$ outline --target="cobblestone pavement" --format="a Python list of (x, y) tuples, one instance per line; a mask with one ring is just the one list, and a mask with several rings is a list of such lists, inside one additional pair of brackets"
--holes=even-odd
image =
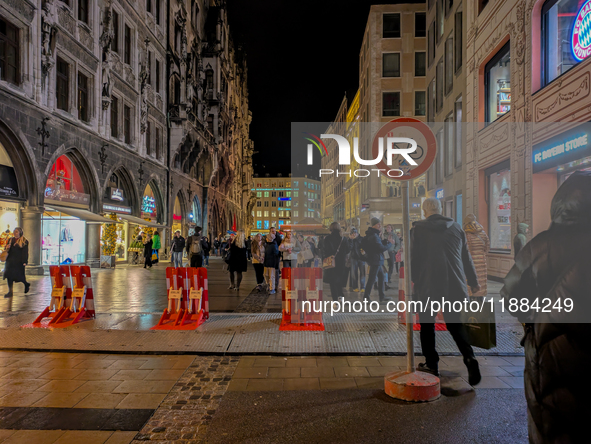
[[(391, 356), (181, 356), (8, 352), (0, 352), (0, 444), (65, 444), (69, 443), (104, 444), (141, 443), (151, 441), (184, 444), (219, 442), (278, 442), (273, 436), (280, 435), (284, 427), (304, 431), (290, 422), (290, 418), (303, 415), (302, 402), (313, 402), (314, 417), (328, 418), (326, 424), (317, 424), (319, 433), (326, 435), (332, 427), (354, 427), (357, 434), (359, 424), (348, 417), (341, 407), (348, 403), (373, 402), (371, 408), (388, 413), (393, 401), (383, 395), (383, 375), (406, 366), (406, 358)], [(442, 393), (448, 414), (484, 417), (482, 429), (476, 433), (490, 433), (491, 427), (500, 427), (493, 415), (490, 424), (486, 423), (487, 415), (480, 415), (480, 402), (486, 401), (488, 409), (519, 412), (503, 418), (503, 427), (515, 428), (520, 435), (512, 442), (523, 442), (525, 423), (523, 392), (523, 357), (478, 357), (483, 378), (476, 390), (468, 385), (466, 370), (460, 357), (442, 357), (440, 363)], [(409, 404), (407, 410), (415, 422), (418, 414), (427, 424), (432, 417), (433, 429), (445, 426), (447, 419), (425, 407), (418, 411)], [(265, 415), (251, 422), (246, 411), (252, 410), (254, 417)], [(260, 409), (270, 402), (274, 405), (268, 413)], [(485, 442), (510, 442), (488, 438)], [(384, 442), (376, 437), (365, 442)], [(342, 400), (335, 405), (334, 396)], [(459, 397), (461, 401), (445, 401)], [(341, 443), (355, 440), (340, 439)]]

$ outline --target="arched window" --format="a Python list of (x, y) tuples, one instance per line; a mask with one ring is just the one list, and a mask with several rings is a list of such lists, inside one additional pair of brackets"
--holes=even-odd
[(80, 203), (88, 206), (90, 201), (88, 194), (85, 194), (85, 188), (78, 170), (71, 159), (66, 155), (62, 155), (56, 160), (51, 169), (46, 183), (45, 194), (45, 200), (75, 203)]

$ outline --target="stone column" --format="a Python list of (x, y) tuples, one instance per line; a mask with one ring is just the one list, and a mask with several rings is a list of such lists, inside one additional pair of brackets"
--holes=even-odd
[(29, 256), (28, 265), (26, 268), (26, 274), (31, 275), (43, 275), (44, 271), (41, 262), (41, 250), (42, 232), (41, 217), (44, 210), (43, 207), (29, 206), (21, 209), (21, 213), (22, 227), (24, 235), (29, 240)]
[(89, 267), (94, 268), (100, 268), (100, 259), (101, 253), (100, 238), (100, 234), (101, 224), (93, 223), (86, 223), (86, 263)]

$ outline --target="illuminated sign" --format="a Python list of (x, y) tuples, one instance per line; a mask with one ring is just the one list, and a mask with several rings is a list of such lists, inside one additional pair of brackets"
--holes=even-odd
[(123, 192), (123, 190), (115, 188), (110, 188), (111, 200), (122, 201), (120, 202), (124, 201)]
[(579, 61), (582, 61), (591, 55), (591, 0), (588, 0), (580, 9), (576, 17), (574, 22), (571, 40), (571, 46), (574, 58)]
[(420, 204), (418, 203), (412, 203), (412, 208), (420, 208)]
[(103, 204), (103, 211), (106, 212), (110, 212), (127, 214), (131, 214), (131, 212), (132, 212), (130, 207), (126, 207), (115, 205)]
[(534, 173), (546, 170), (564, 164), (578, 160), (591, 155), (591, 142), (588, 137), (591, 132), (591, 123), (586, 123), (570, 131), (560, 134), (534, 146), (532, 150), (532, 161)]
[(154, 212), (156, 207), (155, 200), (153, 197), (149, 196), (144, 196), (141, 208), (142, 211), (146, 213), (152, 213)]
[(444, 190), (442, 189), (437, 189), (435, 197), (438, 199), (443, 199), (444, 197)]
[(281, 197), (277, 199), (280, 201), (291, 201), (291, 197)]

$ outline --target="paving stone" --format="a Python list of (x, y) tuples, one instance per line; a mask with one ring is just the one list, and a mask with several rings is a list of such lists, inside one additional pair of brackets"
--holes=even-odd
[(126, 396), (126, 394), (106, 393), (91, 393), (74, 406), (76, 408), (91, 408), (112, 409), (116, 408), (116, 406), (120, 404)]
[(111, 436), (114, 433), (110, 431), (74, 431), (70, 430), (72, 431), (67, 431), (58, 438), (53, 444), (75, 444), (79, 443), (90, 444), (104, 444)]
[(60, 430), (19, 430), (12, 434), (7, 440), (3, 441), (3, 444), (22, 444), (26, 443), (37, 444), (52, 444), (63, 435), (67, 432), (66, 431)]
[(478, 385), (475, 386), (476, 389), (491, 389), (508, 388), (512, 388), (507, 383), (503, 382), (500, 378), (494, 377), (490, 377), (484, 376), (481, 381)]
[(523, 377), (511, 376), (508, 377), (500, 376), (499, 379), (513, 388), (524, 388), (524, 379)]
[(335, 377), (334, 368), (332, 367), (302, 367), (301, 370), (301, 378), (331, 378)]
[(243, 391), (245, 390), (249, 380), (247, 379), (233, 379), (230, 383), (228, 387), (228, 391)]
[(117, 387), (121, 384), (121, 381), (110, 381), (97, 380), (93, 381), (87, 381), (73, 392), (98, 393), (110, 393)]
[(165, 397), (165, 394), (147, 394), (129, 393), (115, 408), (122, 409), (157, 409), (161, 402)]
[(318, 378), (288, 378), (283, 380), (283, 390), (316, 390), (320, 389), (320, 384)]
[(390, 367), (384, 366), (382, 367), (367, 367), (368, 373), (369, 371), (370, 376), (375, 377), (382, 377), (389, 373), (402, 370), (402, 367)]
[(287, 359), (282, 357), (273, 357), (269, 358), (262, 358), (256, 359), (253, 365), (253, 367), (285, 367)]
[(283, 379), (267, 379), (263, 380), (259, 379), (251, 379), (248, 383), (246, 391), (279, 391), (283, 389)]
[(355, 381), (357, 385), (357, 388), (362, 389), (379, 389), (384, 390), (384, 377), (355, 377)]
[(51, 394), (46, 394), (46, 396), (33, 404), (32, 403), (32, 407), (41, 407), (64, 408), (72, 408), (84, 398), (89, 395), (86, 393), (49, 393)]
[(501, 366), (503, 367), (499, 367), (508, 373), (513, 376), (519, 376), (523, 377), (524, 373), (524, 367), (522, 366)]
[(288, 357), (286, 363), (286, 367), (317, 367), (317, 365), (316, 358), (302, 357), (303, 358), (293, 357)]
[(104, 444), (129, 444), (134, 438), (138, 433), (134, 431), (130, 432), (119, 431), (115, 431)]
[(235, 372), (233, 377), (236, 378), (243, 379), (266, 378), (268, 373), (268, 368), (264, 367), (254, 367), (250, 368), (237, 368)]
[(356, 388), (357, 386), (355, 379), (351, 377), (352, 378), (319, 378), (320, 386), (321, 389), (349, 389)]
[(346, 357), (333, 357), (329, 356), (327, 357), (317, 357), (317, 367), (345, 367), (349, 365)]
[(280, 379), (291, 378), (296, 378), (300, 377), (300, 368), (295, 367), (293, 368), (269, 368), (268, 378), (276, 378)]
[(65, 393), (72, 392), (84, 384), (84, 381), (74, 380), (53, 380), (36, 390), (39, 392), (58, 392)]
[(30, 407), (34, 403), (41, 399), (48, 394), (44, 392), (28, 393), (17, 392), (13, 392), (6, 395), (0, 398), (0, 407)]
[(348, 357), (346, 358), (348, 362), (349, 366), (356, 367), (380, 366), (381, 364), (378, 357), (356, 357)]
[(365, 367), (335, 367), (334, 369), (336, 378), (359, 377), (369, 377), (370, 375), (368, 371)]

